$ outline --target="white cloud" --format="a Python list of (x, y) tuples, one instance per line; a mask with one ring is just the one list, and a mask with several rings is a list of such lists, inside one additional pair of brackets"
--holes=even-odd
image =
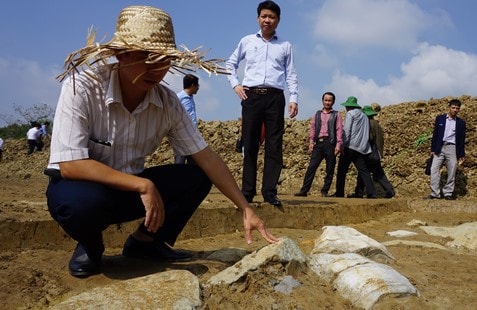
[(401, 65), (401, 76), (390, 77), (387, 85), (380, 85), (372, 79), (364, 80), (349, 74), (336, 71), (326, 88), (333, 89), (339, 94), (355, 95), (363, 106), (372, 102), (378, 102), (384, 105), (430, 98), (437, 98), (449, 96), (477, 95), (477, 55), (449, 49), (443, 46), (422, 43), (416, 50), (414, 55), (408, 62)]
[(382, 47), (403, 50), (415, 47), (421, 33), (430, 27), (437, 24), (448, 23), (448, 20), (443, 18), (442, 13), (433, 15), (422, 10), (416, 5), (409, 1), (399, 0), (326, 0), (315, 16), (314, 34), (319, 38), (334, 43), (346, 46), (350, 49), (362, 47)]

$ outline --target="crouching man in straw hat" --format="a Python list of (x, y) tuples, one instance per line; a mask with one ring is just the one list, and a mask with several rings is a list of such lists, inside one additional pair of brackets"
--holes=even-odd
[[(90, 34), (87, 46), (73, 53), (65, 61), (65, 71), (58, 79), (64, 80), (55, 116), (49, 165), (45, 172), (51, 178), (46, 192), (50, 214), (78, 244), (69, 263), (69, 271), (73, 276), (84, 277), (99, 273), (104, 249), (102, 233), (109, 225), (133, 220), (145, 217), (144, 222), (128, 237), (121, 254), (128, 257), (175, 261), (186, 261), (192, 259), (191, 253), (171, 248), (192, 215), (209, 192), (213, 184), (232, 201), (236, 204), (243, 214), (246, 243), (252, 243), (252, 230), (257, 229), (265, 240), (272, 243), (278, 240), (267, 231), (263, 222), (250, 207), (237, 185), (224, 161), (208, 146), (192, 122), (173, 91), (159, 84), (169, 70), (183, 71), (198, 68), (214, 74), (226, 73), (216, 60), (205, 61), (197, 50), (177, 50), (170, 16), (160, 9), (143, 6), (132, 6), (123, 9), (119, 16), (114, 37), (106, 44), (94, 44), (94, 34)], [(144, 168), (145, 156), (155, 151), (164, 137), (168, 138), (175, 154), (191, 155), (196, 165), (168, 165)], [(117, 63), (106, 64), (106, 59), (116, 57)], [(83, 72), (78, 69), (85, 66), (90, 67)]]

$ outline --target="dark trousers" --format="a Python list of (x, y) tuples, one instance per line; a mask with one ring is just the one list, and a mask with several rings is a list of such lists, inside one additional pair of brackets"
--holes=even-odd
[(361, 179), (365, 185), (368, 197), (372, 197), (376, 196), (376, 192), (369, 172), (367, 168), (365, 155), (351, 149), (345, 147), (343, 154), (342, 153), (338, 162), (337, 178), (336, 183), (336, 197), (344, 197), (344, 191), (345, 187), (346, 175), (349, 169), (350, 164), (353, 163), (358, 171), (358, 175)]
[(242, 136), (244, 147), (242, 186), (242, 192), (246, 197), (251, 198), (256, 195), (257, 163), (262, 127), (263, 123), (265, 127), (265, 144), (264, 165), (262, 187), (261, 191), (263, 196), (276, 195), (277, 191), (277, 185), (280, 175), (283, 163), (282, 154), (282, 148), (284, 128), (284, 118), (285, 98), (283, 92), (268, 93), (264, 95), (247, 92), (248, 99), (242, 101)]
[(37, 151), (41, 151), (43, 145), (41, 144), (39, 144), (38, 140), (33, 140), (29, 139), (27, 140), (28, 146), (28, 154), (32, 154), (34, 151), (36, 147)]
[(315, 144), (312, 152), (309, 165), (305, 174), (303, 184), (299, 192), (307, 193), (309, 192), (317, 170), (323, 159), (325, 159), (326, 165), (326, 174), (321, 192), (328, 192), (331, 186), (332, 180), (334, 175), (334, 171), (336, 164), (335, 148), (336, 144), (330, 144), (329, 140), (325, 140)]
[[(127, 222), (141, 218), (145, 216), (145, 209), (138, 192), (133, 192), (116, 190), (95, 182), (69, 180), (51, 177), (46, 193), (48, 206), (51, 215), (60, 225), (67, 234), (83, 245), (89, 256), (99, 258), (104, 250), (102, 239), (102, 231), (112, 224)], [(162, 197), (165, 209), (165, 220), (163, 226), (155, 233), (148, 233), (157, 240), (162, 240), (173, 246), (177, 238), (195, 211), (211, 189), (211, 182), (202, 170), (197, 165), (166, 165), (145, 169), (139, 176), (149, 179), (155, 184)]]
[[(372, 163), (368, 162), (367, 165), (369, 171), (373, 176), (373, 180), (379, 183), (387, 195), (394, 196), (395, 192), (393, 187), (387, 178), (383, 169), (380, 162), (374, 162)], [(357, 182), (355, 189), (355, 194), (358, 196), (363, 196), (365, 187), (364, 183), (358, 174)]]

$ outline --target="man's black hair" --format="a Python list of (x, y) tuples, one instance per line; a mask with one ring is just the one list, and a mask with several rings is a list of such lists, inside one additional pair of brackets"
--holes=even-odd
[(278, 17), (280, 17), (281, 11), (279, 5), (272, 1), (264, 1), (260, 3), (257, 8), (257, 15), (260, 16), (262, 10), (267, 9), (272, 11), (276, 13)]
[(453, 105), (459, 107), (461, 106), (461, 101), (457, 99), (453, 99), (449, 101), (448, 106), (452, 106)]
[(333, 103), (335, 103), (335, 98), (336, 98), (334, 93), (332, 92), (325, 92), (322, 96), (322, 102), (323, 100), (325, 96), (325, 95), (329, 95), (333, 97)]
[(183, 88), (186, 89), (194, 85), (198, 86), (199, 85), (198, 80), (199, 82), (199, 78), (197, 76), (190, 74), (185, 74), (183, 78)]

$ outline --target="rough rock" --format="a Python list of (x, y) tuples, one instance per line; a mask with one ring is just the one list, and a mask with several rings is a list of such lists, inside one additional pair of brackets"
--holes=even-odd
[(410, 231), (402, 230), (398, 230), (394, 231), (388, 232), (386, 234), (390, 236), (397, 237), (408, 237), (418, 235), (418, 233)]
[(281, 238), (277, 243), (269, 245), (259, 250), (244, 257), (243, 259), (232, 266), (213, 276), (207, 281), (207, 285), (216, 285), (221, 283), (226, 284), (230, 284), (236, 282), (251, 270), (255, 270), (266, 265), (267, 263), (272, 261), (286, 263), (291, 263), (293, 262), (305, 265), (307, 262), (308, 258), (292, 240), (288, 238)]
[(243, 249), (233, 248), (224, 248), (226, 249), (222, 249), (215, 251), (208, 256), (206, 259), (219, 261), (227, 263), (234, 263), (240, 260), (245, 256), (247, 255), (247, 251)]
[(180, 270), (174, 270), (150, 275), (133, 279), (121, 281), (107, 286), (94, 288), (90, 291), (74, 296), (62, 302), (51, 307), (51, 309), (161, 309), (195, 309), (201, 305), (199, 281), (197, 277), (188, 271)]
[(423, 221), (415, 219), (412, 220), (405, 224), (410, 227), (423, 226), (427, 226), (427, 223)]

